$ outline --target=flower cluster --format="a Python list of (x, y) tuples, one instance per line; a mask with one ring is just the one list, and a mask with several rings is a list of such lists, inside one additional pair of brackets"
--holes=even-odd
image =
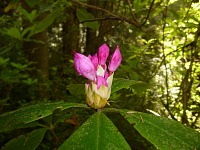
[(90, 55), (87, 57), (79, 53), (75, 52), (74, 53), (74, 65), (76, 70), (78, 74), (83, 76), (88, 79), (89, 79), (89, 81), (85, 86), (85, 91), (87, 103), (90, 107), (97, 109), (102, 108), (107, 104), (107, 100), (109, 99), (111, 91), (111, 87), (113, 78), (114, 71), (117, 69), (121, 62), (122, 58), (118, 45), (116, 48), (114, 52), (111, 56), (108, 66), (107, 68), (106, 61), (109, 55), (109, 47), (105, 44), (104, 44), (100, 47), (99, 48), (98, 53), (97, 53), (92, 56)]

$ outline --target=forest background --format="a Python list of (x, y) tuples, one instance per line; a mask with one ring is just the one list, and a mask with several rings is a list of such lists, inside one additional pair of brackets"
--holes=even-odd
[[(98, 49), (104, 42), (108, 44), (112, 53), (118, 44), (122, 55), (122, 63), (116, 72), (114, 78), (119, 78), (124, 81), (122, 88), (112, 93), (110, 100), (110, 106), (117, 108), (122, 108), (147, 113), (151, 113), (172, 119), (198, 131), (200, 131), (200, 49), (200, 44), (199, 40), (200, 32), (200, 3), (196, 0), (36, 0), (4, 0), (0, 2), (0, 65), (0, 114), (2, 114), (28, 106), (35, 104), (55, 102), (70, 102), (85, 103), (84, 88), (84, 84), (88, 81), (77, 75), (74, 69), (73, 60), (73, 50), (86, 55), (96, 53)], [(54, 112), (56, 117), (65, 115), (64, 123), (55, 129), (59, 136), (53, 136), (49, 133), (39, 148), (50, 147), (58, 147), (65, 138), (70, 136), (88, 117), (90, 112), (83, 109), (71, 109), (64, 112)], [(113, 121), (128, 142), (131, 147), (137, 149), (154, 149), (156, 148), (145, 139), (135, 130), (130, 128), (129, 124), (119, 116), (110, 114)], [(2, 146), (10, 140), (31, 130), (23, 129), (6, 132), (0, 135), (0, 144)], [(49, 142), (56, 138), (56, 142)], [(134, 142), (131, 140), (134, 136)], [(119, 118), (121, 121), (119, 125)], [(65, 131), (63, 135), (61, 133)]]

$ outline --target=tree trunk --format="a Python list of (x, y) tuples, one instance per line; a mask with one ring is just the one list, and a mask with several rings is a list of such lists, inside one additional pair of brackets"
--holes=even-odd
[(72, 54), (73, 50), (78, 50), (79, 40), (79, 36), (78, 38), (79, 33), (78, 24), (76, 20), (76, 12), (75, 8), (70, 8), (72, 7), (68, 8), (67, 13), (68, 17), (67, 17), (65, 22), (63, 24), (63, 29), (62, 33), (63, 39), (63, 47), (64, 63), (67, 63), (69, 59), (68, 57), (73, 57), (73, 52)]
[[(48, 98), (48, 94), (47, 87), (46, 85), (49, 78), (49, 65), (48, 58), (49, 60), (48, 43), (48, 38), (47, 31), (46, 29), (41, 32), (32, 36), (31, 39), (33, 39), (38, 41), (42, 41), (43, 43), (31, 41), (32, 42), (25, 42), (24, 45), (24, 51), (29, 61), (33, 62), (33, 68), (35, 68), (30, 73), (33, 78), (38, 78), (39, 83), (38, 92), (38, 98), (41, 99)], [(37, 8), (30, 8), (27, 4), (26, 6), (26, 2), (22, 1), (22, 7), (28, 11), (29, 12)], [(44, 13), (37, 17), (37, 21), (40, 22), (46, 17), (46, 13)], [(23, 20), (23, 27), (24, 29), (30, 26), (31, 24), (25, 20)]]
[[(96, 42), (98, 42), (96, 34), (96, 30), (92, 29), (87, 27), (86, 38), (86, 46), (85, 50), (87, 51), (87, 54), (92, 54), (96, 53), (98, 47), (98, 43)], [(86, 10), (90, 13), (95, 17), (97, 17), (97, 11), (98, 10), (89, 8)], [(99, 3), (98, 0), (94, 1), (95, 0), (88, 0), (87, 2), (89, 5), (98, 6)]]

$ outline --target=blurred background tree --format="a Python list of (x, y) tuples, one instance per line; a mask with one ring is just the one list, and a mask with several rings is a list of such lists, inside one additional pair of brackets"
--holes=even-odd
[[(95, 53), (100, 45), (107, 43), (113, 52), (116, 46), (119, 45), (123, 56), (122, 64), (115, 74), (115, 77), (129, 79), (143, 82), (131, 86), (127, 89), (121, 90), (111, 95), (110, 104), (117, 108), (126, 108), (143, 112), (147, 112), (161, 115), (178, 121), (196, 130), (200, 130), (200, 77), (199, 54), (200, 44), (199, 40), (200, 32), (200, 2), (192, 0), (125, 0), (44, 0), (5, 0), (0, 2), (0, 83), (0, 114), (13, 110), (35, 103), (57, 101), (80, 102), (85, 103), (84, 92), (83, 86), (76, 86), (88, 82), (75, 74), (73, 66), (73, 50), (78, 51), (87, 55)], [(82, 124), (85, 118), (82, 116), (75, 116), (76, 112), (71, 112)], [(9, 140), (3, 134), (2, 137), (2, 144)], [(145, 149), (145, 144), (148, 141), (143, 141), (143, 146), (137, 149)], [(122, 131), (123, 134), (130, 133), (128, 126), (126, 131)], [(110, 115), (113, 120), (121, 119), (120, 118)], [(68, 135), (69, 137), (73, 130), (71, 126)], [(135, 142), (133, 145), (142, 145)], [(116, 126), (120, 125), (116, 121)], [(134, 136), (136, 131), (132, 131)], [(128, 140), (130, 145), (132, 140)], [(129, 139), (130, 135), (125, 138)]]

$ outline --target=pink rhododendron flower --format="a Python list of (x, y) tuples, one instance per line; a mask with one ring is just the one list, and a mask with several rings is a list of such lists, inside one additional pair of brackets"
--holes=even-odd
[(98, 58), (97, 54), (96, 54), (92, 56), (90, 55), (88, 56), (93, 64), (96, 72), (97, 69), (98, 67)]
[(93, 64), (89, 58), (81, 54), (75, 52), (74, 55), (74, 63), (76, 71), (80, 74), (78, 75), (81, 75), (89, 79), (90, 80), (94, 80), (96, 76), (95, 73), (95, 68)]
[(109, 47), (105, 44), (103, 44), (100, 48), (99, 46), (98, 57), (100, 66), (101, 65), (105, 65), (107, 59), (109, 55)]
[(109, 71), (113, 72), (117, 69), (120, 64), (122, 59), (120, 51), (118, 45), (116, 49), (114, 52), (111, 57), (111, 59), (109, 63), (108, 70), (109, 68)]
[(118, 45), (116, 49), (112, 55), (108, 66), (108, 71), (107, 68), (106, 61), (109, 55), (109, 47), (105, 44), (103, 44), (99, 49), (97, 54), (95, 54), (92, 56), (90, 55), (87, 57), (81, 54), (74, 52), (74, 65), (76, 70), (78, 74), (83, 76), (90, 80), (89, 81), (85, 86), (85, 91), (87, 104), (91, 107), (96, 109), (103, 108), (108, 102), (108, 100), (110, 96), (114, 72), (118, 67), (120, 65), (122, 58)]

